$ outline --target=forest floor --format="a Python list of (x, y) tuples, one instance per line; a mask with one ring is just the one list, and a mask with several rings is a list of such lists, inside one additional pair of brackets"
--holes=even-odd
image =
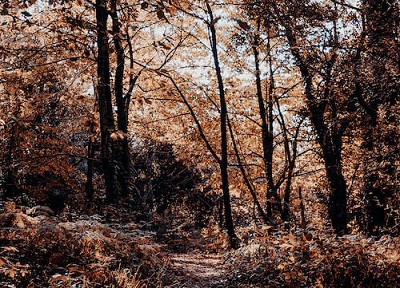
[(198, 252), (189, 252), (187, 253), (181, 253), (169, 254), (172, 266), (172, 274), (174, 274), (174, 281), (169, 287), (225, 287), (228, 270), (224, 262), (222, 255), (214, 253), (209, 254)]
[(235, 250), (229, 249), (226, 244), (195, 229), (184, 232), (177, 230), (172, 233), (166, 233), (163, 240), (165, 255), (170, 264), (168, 270), (164, 276), (163, 287), (178, 288), (192, 287), (196, 288), (225, 287), (237, 288), (284, 287), (400, 287), (399, 260), (400, 243), (398, 237), (383, 236), (379, 239), (366, 238), (358, 234), (352, 234), (341, 237), (323, 233), (316, 235), (317, 231), (309, 232), (277, 232), (273, 235), (264, 236), (256, 241), (252, 240), (248, 243), (243, 243), (239, 249)]
[(180, 288), (192, 287), (196, 288), (219, 287), (225, 287), (230, 269), (229, 265), (225, 261), (225, 253), (223, 250), (218, 252), (213, 249), (212, 244), (209, 240), (202, 236), (200, 230), (195, 229), (186, 233), (176, 230), (171, 234), (165, 235), (170, 239), (175, 239), (170, 241), (166, 241), (167, 244), (164, 248), (167, 256), (170, 262), (170, 267), (167, 273), (167, 287)]
[(39, 206), (30, 209), (8, 202), (0, 210), (0, 287), (103, 287), (168, 288), (277, 287), (400, 287), (400, 237), (387, 235), (377, 238), (366, 237), (359, 233), (339, 236), (317, 229), (271, 231), (270, 226), (237, 227), (237, 232), (242, 242), (237, 250), (230, 249), (225, 234), (216, 223), (202, 229), (193, 224), (184, 223), (166, 226), (151, 222), (136, 223), (118, 210), (108, 206), (105, 214), (82, 215), (67, 213), (55, 216), (49, 213), (48, 207)]

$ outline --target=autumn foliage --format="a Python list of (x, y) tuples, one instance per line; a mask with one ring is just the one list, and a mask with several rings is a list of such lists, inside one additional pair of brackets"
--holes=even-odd
[[(282, 1), (260, 0), (232, 1), (153, 1), (107, 0), (79, 1), (23, 1), (5, 0), (0, 5), (0, 251), (0, 284), (21, 287), (182, 287), (188, 286), (213, 287), (218, 276), (226, 287), (395, 287), (399, 282), (400, 175), (400, 110), (399, 103), (400, 81), (399, 50), (400, 5), (398, 0), (326, 1)], [(203, 255), (208, 251), (215, 254), (224, 271), (196, 278), (172, 260), (177, 253)], [(196, 256), (192, 267), (201, 267), (201, 257)]]

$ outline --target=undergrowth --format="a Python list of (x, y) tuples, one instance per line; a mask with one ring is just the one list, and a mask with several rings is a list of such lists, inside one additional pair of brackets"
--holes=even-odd
[(228, 254), (226, 260), (234, 269), (230, 281), (230, 287), (399, 287), (400, 279), (400, 241), (399, 237), (384, 236), (379, 239), (367, 238), (360, 234), (353, 234), (340, 237), (326, 232), (305, 230), (289, 232), (281, 232), (269, 233), (270, 227), (266, 226), (253, 229), (248, 229), (247, 233), (253, 233), (250, 242), (239, 249)]
[(85, 219), (71, 222), (60, 221), (58, 217), (45, 215), (31, 216), (13, 203), (7, 203), (3, 212), (0, 216), (0, 244), (2, 248), (0, 254), (0, 287), (134, 287), (138, 288), (147, 287), (161, 287), (161, 279), (169, 264), (155, 240), (152, 232), (144, 230), (136, 224), (132, 223), (118, 224), (107, 224), (99, 215), (80, 217)]

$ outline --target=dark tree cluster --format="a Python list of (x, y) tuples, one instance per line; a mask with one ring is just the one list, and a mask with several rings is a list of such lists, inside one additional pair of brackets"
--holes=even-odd
[(146, 219), (151, 219), (155, 212), (159, 215), (166, 213), (170, 219), (181, 220), (185, 218), (189, 221), (193, 221), (196, 226), (205, 226), (214, 208), (214, 200), (206, 194), (207, 187), (204, 178), (199, 171), (194, 168), (187, 166), (183, 161), (178, 159), (171, 144), (155, 143), (150, 142), (139, 149), (137, 147), (138, 152), (132, 153), (132, 167), (133, 180), (130, 184), (133, 188), (133, 199), (135, 210), (139, 212), (139, 218)]

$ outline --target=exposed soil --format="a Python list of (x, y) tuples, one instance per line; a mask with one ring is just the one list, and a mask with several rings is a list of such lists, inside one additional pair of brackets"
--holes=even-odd
[(180, 254), (176, 253), (174, 254), (170, 254), (172, 267), (171, 276), (175, 278), (170, 287), (225, 287), (228, 269), (224, 263), (224, 260), (222, 256), (218, 254), (208, 254), (193, 251), (188, 253)]
[(209, 239), (205, 239), (201, 234), (199, 230), (194, 229), (190, 231), (183, 232), (178, 229), (168, 235), (168, 239), (176, 239), (172, 241), (165, 241), (168, 256), (171, 265), (167, 275), (167, 287), (180, 288), (204, 288), (211, 287), (215, 288), (222, 287), (226, 287), (228, 277), (229, 265), (224, 260), (224, 251), (218, 253), (213, 249)]

